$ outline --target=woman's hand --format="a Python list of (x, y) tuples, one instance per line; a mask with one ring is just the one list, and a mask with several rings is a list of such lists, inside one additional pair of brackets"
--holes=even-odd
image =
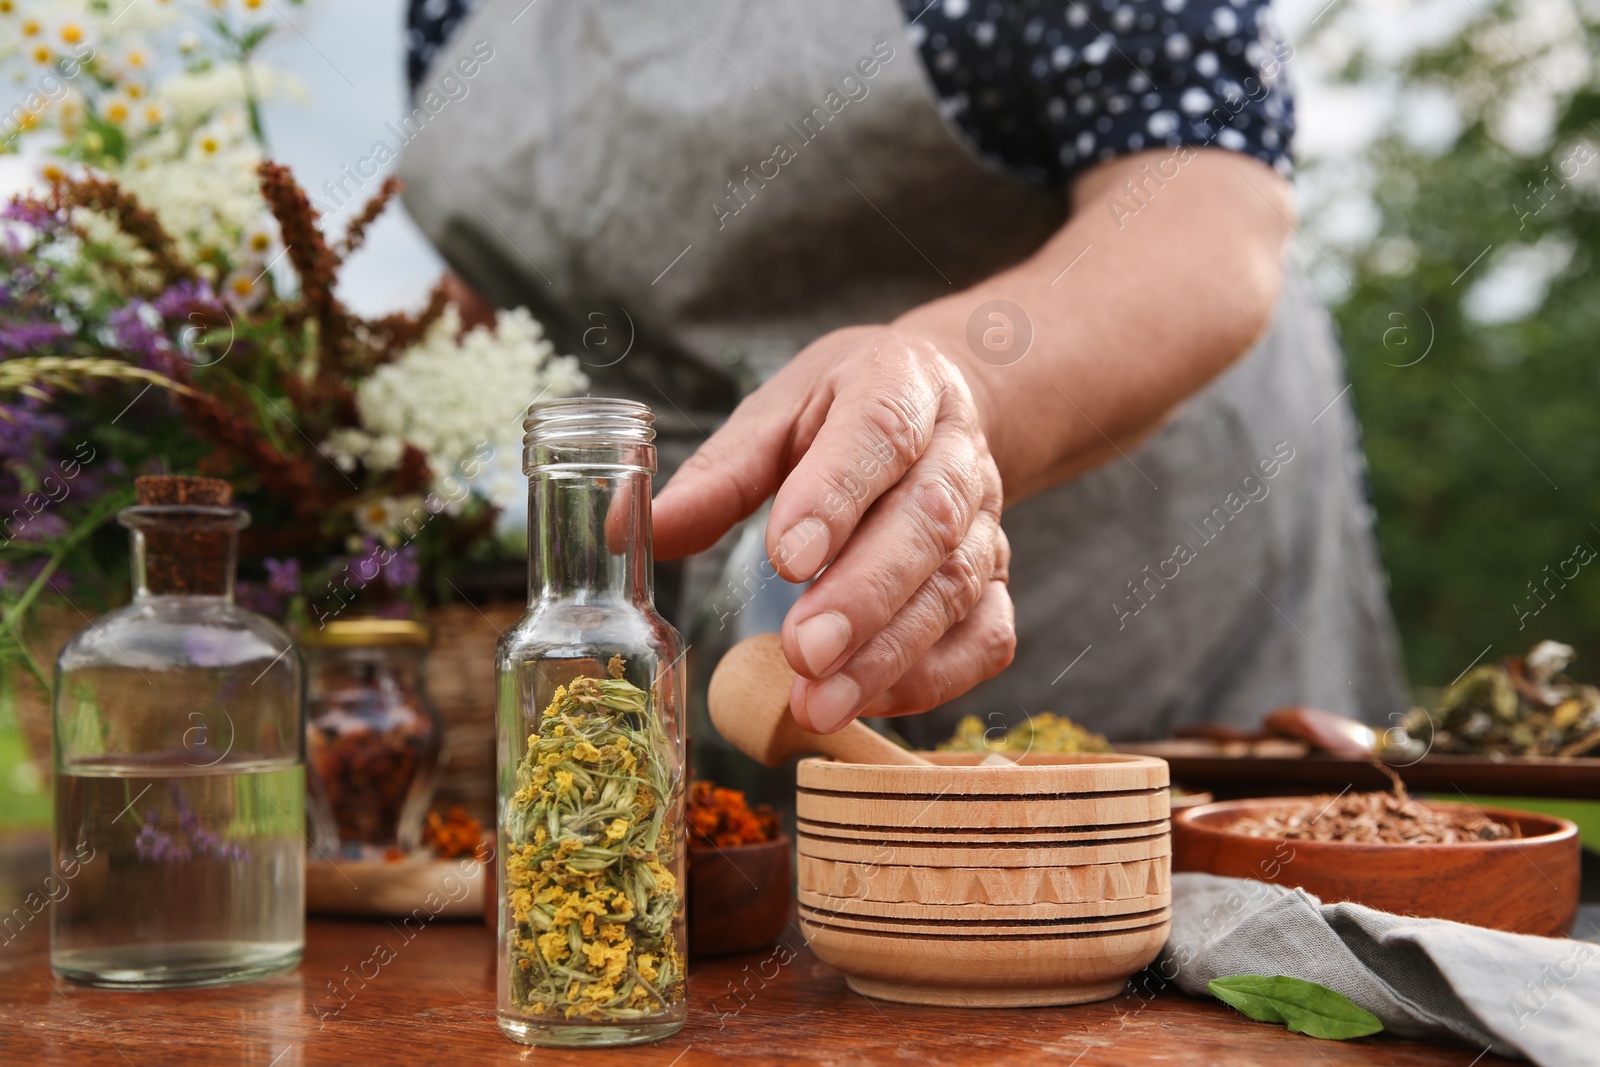
[(1001, 478), (989, 450), (975, 397), (958, 366), (922, 337), (895, 327), (854, 327), (830, 333), (809, 346), (739, 408), (678, 471), (655, 503), (655, 542), (663, 559), (701, 551), (776, 492), (767, 532), (767, 551), (779, 575), (794, 583), (821, 575), (791, 610), (783, 626), (784, 654), (798, 674), (790, 704), (800, 724), (818, 733), (837, 730), (860, 714), (891, 715), (926, 710), (995, 675), (1011, 661), (1016, 644), (1012, 608), (1006, 585), (1010, 550), (1000, 526)]
[[(1180, 404), (1249, 349), (1269, 323), (1282, 279), (1284, 240), (1292, 228), (1293, 196), (1287, 181), (1255, 159), (1220, 149), (1150, 150), (1099, 164), (1076, 180), (1072, 218), (1030, 258), (973, 286), (910, 309), (892, 326), (841, 329), (816, 341), (744, 403), (679, 472), (655, 504), (656, 545), (665, 559), (703, 550), (776, 491), (766, 546), (780, 575), (799, 582), (829, 568), (789, 613), (783, 632), (785, 655), (800, 675), (790, 702), (801, 725), (833, 731), (857, 715), (921, 711), (962, 693), (1010, 663), (1015, 641), (1011, 603), (1005, 589), (1010, 550), (998, 526), (1002, 495), (1013, 502), (1106, 462), (1120, 462)], [(972, 321), (994, 299), (1012, 303), (1028, 324), (1033, 346), (1012, 358), (989, 362), (968, 346)]]

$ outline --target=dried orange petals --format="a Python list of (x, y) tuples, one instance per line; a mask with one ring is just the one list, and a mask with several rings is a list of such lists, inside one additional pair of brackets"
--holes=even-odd
[(691, 785), (687, 808), (691, 845), (699, 847), (727, 848), (773, 840), (780, 834), (777, 814), (766, 804), (751, 808), (742, 792), (717, 786), (708, 781), (696, 781)]
[(485, 844), (481, 821), (471, 817), (462, 807), (451, 807), (447, 814), (442, 816), (437, 810), (429, 812), (423, 830), (423, 841), (440, 859), (450, 859), (462, 856), (480, 854)]

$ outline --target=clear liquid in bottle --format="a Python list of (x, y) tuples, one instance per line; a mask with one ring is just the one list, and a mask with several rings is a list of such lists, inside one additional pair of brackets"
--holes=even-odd
[(53, 909), (53, 966), (60, 975), (88, 984), (140, 988), (239, 981), (288, 969), (300, 960), (302, 945), (305, 771), (302, 765), (285, 761), (222, 765), (179, 772), (172, 765), (154, 769), (141, 761), (80, 765), (56, 778), (57, 855), (79, 856), (78, 871)]
[(233, 506), (228, 485), (214, 479), (154, 476), (136, 479), (140, 503), (118, 515), (132, 533), (134, 594), (131, 603), (100, 618), (69, 640), (57, 659), (54, 690), (54, 876), (51, 882), (51, 967), (63, 978), (92, 985), (131, 988), (209, 985), (253, 979), (295, 966), (304, 950), (305, 779), (304, 678), (299, 655), (281, 626), (232, 602), (238, 533), (249, 517)]

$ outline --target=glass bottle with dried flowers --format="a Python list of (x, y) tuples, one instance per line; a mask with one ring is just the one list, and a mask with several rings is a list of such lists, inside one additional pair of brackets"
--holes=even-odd
[(681, 711), (684, 696), (681, 639), (653, 607), (650, 498), (655, 459), (653, 416), (645, 405), (627, 401), (587, 398), (535, 404), (527, 415), (524, 469), (530, 480), (530, 593), (528, 614), (502, 638), (498, 652), (499, 709), (500, 873), (498, 1016), (501, 1029), (514, 1040), (535, 1045), (598, 1046), (658, 1040), (679, 1030), (686, 1019), (685, 918), (683, 887), (685, 766)]

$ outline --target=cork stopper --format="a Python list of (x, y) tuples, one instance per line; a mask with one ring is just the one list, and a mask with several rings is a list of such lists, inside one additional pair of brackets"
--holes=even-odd
[(155, 475), (136, 477), (135, 484), (138, 504), (142, 506), (194, 506), (227, 507), (232, 504), (232, 486), (222, 479), (193, 476)]
[(122, 521), (135, 531), (136, 552), (141, 558), (141, 589), (152, 595), (226, 596), (231, 593), (238, 530), (247, 520), (246, 514), (232, 506), (232, 486), (226, 481), (207, 477), (161, 475), (135, 478), (137, 505), (124, 511)]

